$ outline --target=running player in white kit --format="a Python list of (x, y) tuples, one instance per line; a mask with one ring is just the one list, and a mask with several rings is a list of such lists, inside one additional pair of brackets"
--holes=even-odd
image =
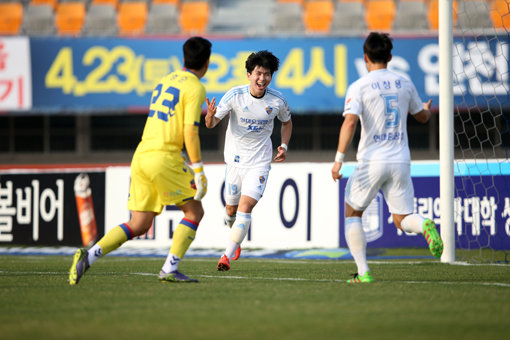
[(422, 104), (414, 85), (411, 81), (387, 69), (387, 65), (391, 58), (392, 43), (388, 34), (372, 32), (368, 36), (363, 46), (365, 63), (369, 73), (351, 84), (347, 91), (343, 115), (344, 121), (340, 130), (337, 152), (332, 170), (332, 176), (335, 181), (343, 176), (340, 173), (345, 153), (353, 138), (359, 120), (361, 124), (361, 133), (357, 156), (358, 165), (348, 180), (345, 191), (346, 212), (345, 227), (345, 236), (351, 253), (357, 265), (358, 273), (347, 283), (372, 282), (373, 278), (366, 261), (366, 241), (361, 222), (362, 214), (381, 189), (396, 227), (407, 232), (422, 233), (429, 244), (429, 248), (433, 256), (440, 257), (443, 250), (443, 244), (433, 221), (414, 213), (414, 190), (410, 174), (410, 155), (407, 131), (407, 117), (409, 112), (419, 123), (427, 123), (430, 117), (431, 100)]
[(226, 271), (230, 269), (230, 259), (238, 260), (240, 253), (240, 246), (248, 232), (251, 222), (251, 212), (264, 193), (269, 173), (273, 149), (271, 139), (275, 117), (282, 121), (281, 132), (281, 142), (274, 160), (280, 162), (284, 161), (292, 132), (292, 124), (290, 110), (286, 100), (280, 92), (268, 87), (279, 66), (279, 60), (271, 52), (263, 50), (252, 54), (246, 60), (246, 66), (249, 85), (245, 85), (234, 87), (225, 94), (216, 108), (214, 98), (210, 101), (206, 99), (208, 109), (205, 120), (207, 128), (213, 128), (224, 118), (230, 115), (225, 140), (224, 159), (226, 164), (225, 187), (225, 222), (231, 228), (230, 237), (225, 252), (221, 257), (216, 268), (220, 271)]

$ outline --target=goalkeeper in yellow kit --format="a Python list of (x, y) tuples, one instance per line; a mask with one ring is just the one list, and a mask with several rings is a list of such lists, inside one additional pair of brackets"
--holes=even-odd
[[(192, 37), (183, 44), (184, 70), (174, 72), (164, 77), (156, 86), (153, 92), (148, 116), (141, 141), (134, 154), (131, 165), (131, 182), (128, 203), (128, 208), (133, 213), (130, 220), (113, 228), (90, 249), (78, 249), (75, 253), (69, 275), (69, 283), (75, 286), (95, 260), (118, 248), (129, 239), (142, 235), (148, 231), (156, 215), (160, 214), (165, 205), (177, 205), (185, 214), (173, 235), (172, 246), (159, 275), (159, 280), (166, 282), (197, 282), (178, 271), (178, 265), (195, 237), (196, 231), (204, 213), (201, 201), (207, 190), (207, 180), (205, 176), (201, 159), (200, 141), (198, 131), (202, 107), (206, 95), (205, 88), (200, 80), (208, 70), (212, 44), (202, 37)], [(185, 147), (192, 167), (188, 167), (182, 154), (183, 145)]]

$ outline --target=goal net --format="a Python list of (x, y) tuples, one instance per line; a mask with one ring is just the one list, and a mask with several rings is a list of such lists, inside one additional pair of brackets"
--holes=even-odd
[(510, 91), (509, 60), (510, 0), (457, 1), (453, 6), (453, 40), (452, 61), (453, 73), (454, 179), (454, 221), (456, 260), (472, 262), (510, 262), (510, 165), (509, 161), (510, 133)]

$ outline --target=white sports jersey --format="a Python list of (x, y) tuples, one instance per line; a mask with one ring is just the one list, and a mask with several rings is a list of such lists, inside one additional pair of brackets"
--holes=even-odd
[(355, 114), (359, 117), (362, 127), (357, 156), (357, 160), (361, 162), (375, 161), (398, 162), (410, 162), (410, 154), (408, 145), (407, 126), (407, 113), (415, 114), (423, 110), (423, 105), (414, 86), (411, 81), (387, 69), (381, 69), (367, 73), (348, 87), (343, 115), (350, 114)]
[(256, 98), (251, 95), (249, 91), (249, 85), (243, 85), (232, 88), (224, 95), (217, 107), (217, 111), (215, 117), (222, 119), (230, 113), (229, 123), (227, 128), (224, 153), (225, 162), (234, 166), (241, 167), (269, 166), (272, 158), (272, 147), (271, 136), (274, 124), (274, 118), (277, 117), (281, 122), (288, 122), (291, 118), (289, 106), (281, 93), (273, 89), (267, 88), (265, 95), (261, 98)]

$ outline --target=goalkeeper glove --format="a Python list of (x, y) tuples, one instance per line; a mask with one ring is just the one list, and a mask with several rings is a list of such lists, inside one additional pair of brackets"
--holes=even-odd
[(198, 162), (196, 163), (192, 163), (191, 166), (192, 170), (193, 168), (194, 175), (194, 179), (197, 191), (194, 197), (194, 199), (199, 201), (204, 197), (207, 192), (207, 179), (205, 175), (202, 162)]

